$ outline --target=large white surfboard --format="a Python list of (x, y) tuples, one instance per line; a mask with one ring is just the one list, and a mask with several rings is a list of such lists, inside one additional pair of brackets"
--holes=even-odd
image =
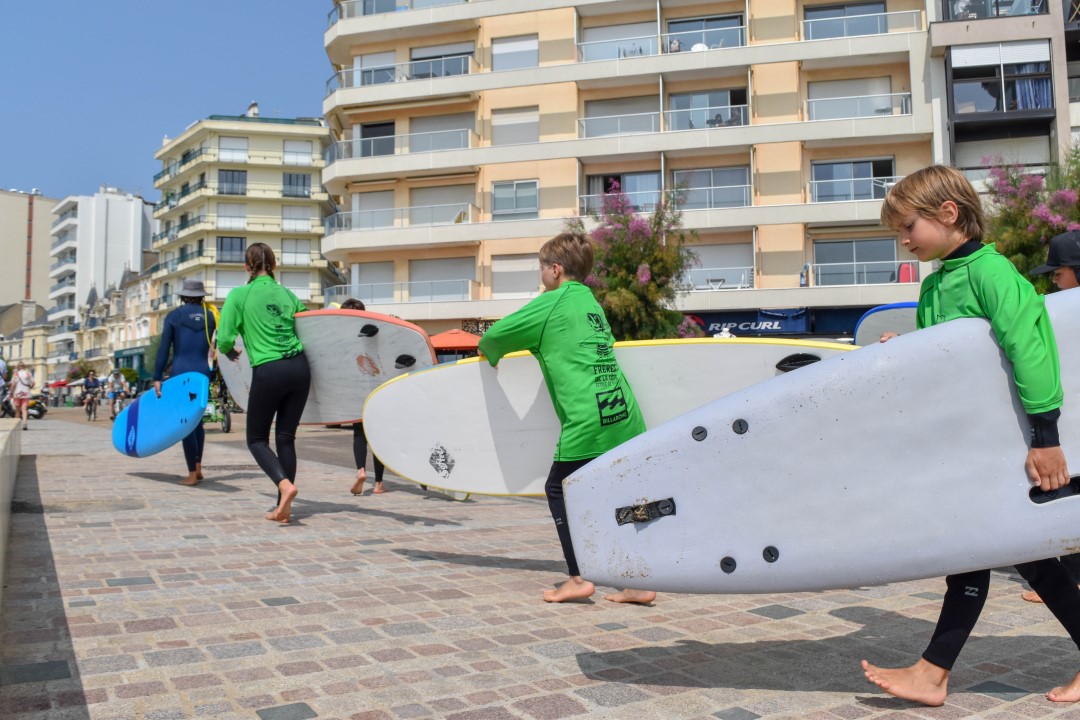
[(917, 302), (901, 302), (876, 307), (869, 310), (858, 320), (855, 327), (853, 341), (855, 345), (862, 346), (879, 342), (883, 333), (890, 332), (901, 334), (912, 332), (916, 330), (916, 316)]
[[(497, 495), (541, 495), (554, 455), (560, 427), (537, 361), (527, 352), (508, 354), (496, 368), (477, 358), (437, 366), (432, 369), (403, 376), (373, 391), (364, 409), (365, 431), (373, 451), (395, 474), (428, 486), (458, 492)], [(709, 339), (629, 342), (615, 344), (616, 356), (641, 408), (647, 427), (652, 427), (704, 403), (799, 366), (851, 350), (849, 345), (769, 339)]]
[[(311, 371), (311, 387), (301, 423), (317, 425), (354, 423), (361, 420), (365, 400), (372, 390), (393, 377), (434, 365), (435, 355), (426, 332), (412, 324), (386, 315), (354, 310), (328, 309), (298, 313), (295, 317), (297, 335), (302, 343)], [(246, 351), (234, 362), (219, 353), (219, 366), (233, 399), (246, 410), (250, 393), (252, 371)], [(238, 336), (236, 347), (243, 351), (242, 341)]]
[[(748, 593), (808, 591), (901, 581), (1006, 565), (1076, 552), (1080, 543), (1080, 496), (1059, 491), (1058, 499), (1039, 504), (1029, 499), (1030, 484), (1024, 469), (1030, 429), (1012, 379), (1012, 369), (984, 319), (960, 319), (859, 349), (751, 387), (692, 411), (623, 444), (565, 480), (564, 486), (573, 543), (583, 577), (616, 586), (681, 592)], [(1080, 289), (1046, 298), (1059, 348), (1065, 399), (1058, 430), (1072, 474), (1080, 472)]]

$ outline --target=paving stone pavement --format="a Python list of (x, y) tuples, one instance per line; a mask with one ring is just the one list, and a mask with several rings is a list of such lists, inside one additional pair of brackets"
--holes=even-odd
[(349, 471), (313, 462), (301, 462), (293, 525), (284, 528), (261, 518), (274, 499), (273, 487), (242, 448), (211, 444), (207, 457), (207, 481), (193, 489), (176, 484), (184, 464), (179, 447), (149, 459), (123, 458), (110, 447), (107, 427), (49, 417), (24, 434), (0, 637), (0, 716), (17, 720), (224, 718), (376, 720), (443, 718), (450, 720), (552, 720), (571, 717), (753, 720), (757, 718), (1077, 718), (1080, 708), (1049, 703), (1041, 694), (1080, 668), (1080, 656), (1045, 608), (1020, 601), (1018, 577), (997, 571), (986, 611), (952, 678), (952, 694), (943, 708), (921, 708), (881, 695), (865, 682), (857, 664), (863, 656), (885, 665), (913, 662), (931, 633), (944, 585), (937, 580), (832, 592), (763, 596), (701, 596), (662, 594), (651, 607), (623, 606), (601, 600), (563, 605), (543, 604), (540, 594), (566, 572), (543, 500), (481, 497), (458, 503), (390, 477), (386, 495), (351, 497)]

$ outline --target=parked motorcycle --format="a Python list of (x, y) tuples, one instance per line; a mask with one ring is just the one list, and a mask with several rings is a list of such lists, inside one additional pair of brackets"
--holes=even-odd
[[(42, 395), (36, 394), (31, 396), (28, 405), (28, 416), (32, 419), (40, 419), (47, 413), (47, 407)], [(0, 392), (0, 417), (17, 417), (14, 401), (9, 390), (5, 387)]]

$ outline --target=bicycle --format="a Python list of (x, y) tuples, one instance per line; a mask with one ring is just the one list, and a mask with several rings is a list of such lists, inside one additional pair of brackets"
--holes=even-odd
[(111, 414), (111, 420), (115, 420), (117, 418), (124, 408), (125, 404), (126, 393), (120, 392), (116, 392), (113, 396), (110, 408)]
[(203, 422), (220, 422), (222, 427), (222, 433), (231, 433), (231, 412), (228, 391), (223, 379), (219, 379), (212, 387), (212, 396), (204, 412)]
[(88, 421), (96, 421), (98, 401), (97, 394), (96, 392), (89, 392), (84, 395), (83, 402), (86, 415)]

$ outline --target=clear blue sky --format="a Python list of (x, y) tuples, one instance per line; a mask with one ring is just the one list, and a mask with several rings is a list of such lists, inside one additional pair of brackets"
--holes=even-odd
[(0, 188), (28, 191), (35, 187), (48, 197), (94, 193), (102, 183), (140, 193), (150, 201), (161, 198), (151, 179), (161, 166), (153, 157), (164, 135), (175, 138), (192, 122), (214, 114), (241, 115), (253, 99), (259, 103), (261, 117), (321, 117), (324, 86), (332, 71), (322, 45), (331, 1), (323, 0), (0, 0)]

